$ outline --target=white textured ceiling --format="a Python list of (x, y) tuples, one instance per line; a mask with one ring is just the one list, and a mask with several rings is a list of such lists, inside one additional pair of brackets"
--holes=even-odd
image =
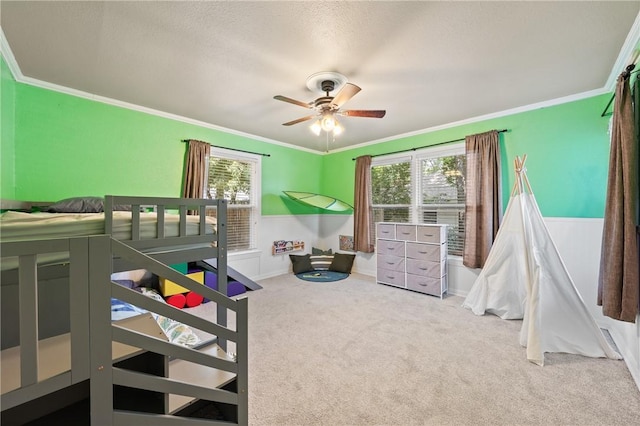
[(332, 150), (604, 88), (640, 9), (640, 1), (535, 2), (373, 2), (369, 1), (167, 2), (150, 1), (30, 2), (0, 1), (1, 26), (22, 75), (30, 81), (38, 80), (196, 120), (240, 132), (319, 151), (325, 149), (327, 139), (311, 134), (308, 122), (286, 127), (281, 124), (309, 114), (307, 109), (272, 99), (277, 94), (308, 102), (321, 95), (306, 88), (306, 77), (321, 71), (338, 71), (363, 89), (345, 105), (345, 109), (387, 109), (384, 119), (345, 117), (341, 120), (347, 130), (331, 144)]

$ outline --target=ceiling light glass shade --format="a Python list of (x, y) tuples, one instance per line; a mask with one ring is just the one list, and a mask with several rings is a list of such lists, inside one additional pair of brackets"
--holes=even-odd
[(336, 136), (337, 136), (343, 133), (344, 129), (344, 128), (336, 119), (335, 121), (335, 126), (333, 130), (333, 135)]
[(322, 129), (320, 120), (316, 120), (310, 127), (311, 131), (317, 136), (319, 135)]
[(330, 132), (335, 128), (336, 122), (336, 121), (332, 114), (326, 114), (322, 117), (321, 124), (322, 129), (326, 132)]

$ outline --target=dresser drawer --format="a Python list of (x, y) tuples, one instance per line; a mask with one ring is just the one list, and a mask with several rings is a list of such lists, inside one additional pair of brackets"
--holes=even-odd
[(377, 259), (377, 268), (383, 269), (391, 271), (395, 271), (404, 272), (405, 268), (405, 258), (403, 257), (387, 255), (382, 255), (378, 254)]
[(401, 241), (377, 240), (377, 253), (380, 255), (391, 255), (405, 257), (405, 242)]
[(433, 295), (440, 297), (444, 291), (442, 287), (443, 279), (445, 278), (438, 278), (428, 277), (410, 274), (407, 274), (406, 279), (406, 288), (412, 290)]
[(398, 271), (391, 271), (377, 267), (377, 281), (383, 283), (390, 284), (403, 287), (405, 286), (405, 273)]
[(445, 231), (446, 227), (437, 226), (421, 225), (417, 225), (417, 236), (416, 240), (420, 242), (436, 243), (440, 243), (444, 241), (446, 237)]
[(428, 244), (414, 243), (407, 243), (406, 254), (408, 258), (423, 260), (435, 261), (439, 262), (441, 259), (441, 246), (439, 245)]
[(443, 262), (435, 261), (425, 261), (413, 259), (406, 259), (406, 272), (409, 274), (422, 275), (435, 278), (439, 278), (446, 274), (445, 268), (445, 264)]
[(394, 239), (396, 238), (395, 225), (393, 224), (382, 223), (378, 223), (377, 226), (377, 230), (376, 237), (379, 238)]
[(416, 225), (402, 225), (398, 224), (396, 227), (396, 239), (400, 240), (409, 241), (416, 241)]

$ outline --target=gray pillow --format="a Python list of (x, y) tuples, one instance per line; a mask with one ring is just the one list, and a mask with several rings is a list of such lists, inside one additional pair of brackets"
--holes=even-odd
[(312, 255), (332, 255), (332, 249), (324, 250), (318, 248), (312, 247)]
[(99, 213), (104, 211), (104, 200), (100, 197), (74, 197), (61, 200), (48, 207), (48, 212), (57, 213)]
[(355, 254), (351, 254), (335, 253), (334, 258), (329, 268), (330, 271), (341, 272), (350, 274), (355, 257)]
[(314, 270), (310, 260), (310, 254), (302, 255), (290, 255), (289, 256), (291, 260), (294, 274), (309, 272)]
[[(54, 213), (100, 213), (104, 211), (104, 198), (87, 196), (88, 197), (74, 197), (61, 200), (50, 206), (47, 211)], [(115, 205), (113, 209), (115, 211), (131, 211), (131, 206), (123, 205)]]

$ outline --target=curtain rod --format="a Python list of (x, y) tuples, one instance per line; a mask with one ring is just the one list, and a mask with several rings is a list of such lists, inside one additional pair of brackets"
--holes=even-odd
[[(251, 154), (264, 156), (266, 157), (270, 157), (270, 154), (260, 153), (249, 151), (238, 149), (220, 146), (213, 145), (207, 142), (201, 141), (200, 142), (208, 143), (211, 147), (225, 149), (234, 151), (239, 152)], [(181, 141), (184, 142), (188, 142), (191, 140), (189, 139), (185, 139)]]
[[(625, 68), (627, 69), (621, 73), (621, 76), (626, 79), (630, 77), (630, 75), (639, 72), (640, 70), (633, 71), (635, 67), (635, 64), (631, 64)], [(615, 97), (615, 89), (614, 92), (602, 113), (601, 118), (614, 113), (612, 112), (607, 113), (607, 111), (611, 105)]]
[[(400, 153), (412, 151), (416, 151), (416, 150), (424, 148), (428, 148), (440, 145), (463, 141), (466, 139), (464, 138), (460, 139), (458, 139), (441, 142), (435, 144), (412, 148), (381, 154), (371, 155), (372, 158), (375, 157)], [(498, 133), (503, 133), (508, 131), (508, 129), (497, 130)], [(352, 158), (352, 160), (356, 161), (356, 158)]]

